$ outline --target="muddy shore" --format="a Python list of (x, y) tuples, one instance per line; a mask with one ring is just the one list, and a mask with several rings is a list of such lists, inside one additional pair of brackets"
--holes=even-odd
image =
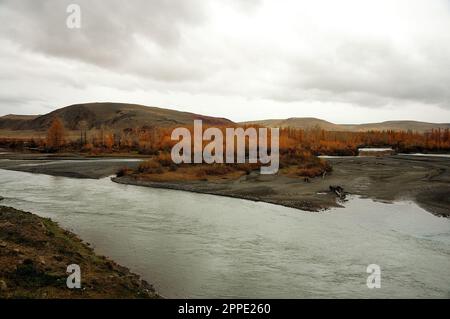
[[(62, 229), (50, 219), (44, 218), (8, 207), (0, 206), (0, 298), (123, 298), (160, 298), (151, 285), (144, 281), (137, 275), (132, 273), (126, 268), (119, 265), (105, 257), (96, 255), (91, 248), (74, 234)], [(81, 272), (81, 289), (69, 289), (66, 284), (67, 276), (67, 265), (78, 264)]]
[[(233, 181), (155, 182), (138, 179), (130, 175), (112, 179), (118, 183), (161, 188), (165, 188), (233, 197), (265, 202), (287, 206), (309, 211), (318, 211), (332, 207), (337, 207), (343, 204), (336, 194), (329, 191), (329, 185), (340, 185), (346, 193), (387, 202), (398, 200), (412, 200), (431, 213), (442, 216), (450, 217), (450, 159), (442, 157), (420, 157), (398, 155), (386, 157), (355, 157), (327, 159), (333, 167), (333, 172), (322, 178), (315, 178), (307, 182), (300, 178), (293, 178), (273, 175), (259, 175), (256, 171)], [(114, 161), (75, 161), (83, 158), (70, 156), (62, 157), (23, 156), (2, 154), (0, 158), (0, 168), (60, 176), (84, 178), (100, 178), (113, 175), (120, 168), (126, 166), (134, 169), (139, 162), (130, 162), (126, 159)], [(57, 163), (61, 159), (71, 160), (71, 163), (63, 162)]]
[(84, 178), (97, 179), (113, 175), (121, 168), (125, 166), (131, 168), (135, 168), (139, 165), (138, 156), (119, 156), (113, 157), (106, 156), (88, 157), (75, 154), (35, 154), (0, 152), (0, 169), (7, 169), (33, 173), (76, 178)]
[(391, 202), (395, 200), (412, 200), (428, 211), (439, 216), (450, 216), (450, 159), (440, 158), (412, 158), (408, 156), (394, 156), (381, 158), (367, 157), (335, 158), (329, 159), (334, 171), (323, 178), (316, 178), (306, 182), (300, 178), (292, 178), (281, 176), (264, 176), (254, 173), (243, 177), (236, 181), (214, 182), (209, 181), (166, 183), (154, 182), (137, 179), (131, 175), (112, 179), (119, 183), (162, 188), (166, 188), (262, 201), (309, 211), (318, 211), (332, 207), (342, 206), (344, 203), (334, 192), (330, 192), (329, 187), (338, 185), (342, 187), (346, 193), (386, 202)]

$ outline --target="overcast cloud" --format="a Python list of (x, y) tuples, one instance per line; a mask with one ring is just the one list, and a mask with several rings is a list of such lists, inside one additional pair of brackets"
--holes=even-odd
[[(226, 117), (235, 120), (313, 116), (340, 123), (372, 122), (393, 119), (410, 119), (439, 122), (450, 122), (450, 1), (446, 0), (300, 1), (253, 0), (249, 1), (157, 0), (70, 0), (0, 0), (0, 91), (0, 114), (40, 114), (69, 104), (97, 101), (111, 101), (139, 103)], [(80, 4), (82, 16), (81, 30), (66, 28), (66, 7), (72, 3)]]

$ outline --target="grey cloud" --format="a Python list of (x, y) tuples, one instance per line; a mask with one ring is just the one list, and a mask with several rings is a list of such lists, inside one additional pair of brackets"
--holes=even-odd
[(28, 103), (36, 101), (38, 101), (34, 98), (29, 97), (22, 95), (11, 95), (8, 94), (4, 95), (0, 95), (0, 104), (8, 104), (14, 106), (20, 105), (24, 103)]
[[(250, 1), (154, 0), (150, 1), (138, 0), (77, 0), (0, 0), (0, 17), (4, 26), (0, 31), (0, 44), (7, 46), (0, 49), (0, 85), (11, 88), (25, 82), (36, 93), (49, 88), (45, 94), (52, 95), (54, 86), (68, 86), (80, 91), (93, 87), (107, 87), (126, 91), (150, 88), (158, 91), (242, 97), (250, 99), (270, 99), (276, 102), (317, 101), (334, 101), (368, 107), (380, 107), (397, 103), (407, 105), (409, 101), (450, 108), (450, 37), (447, 31), (450, 26), (450, 10), (437, 13), (433, 11), (427, 16), (417, 13), (421, 20), (420, 30), (410, 30), (399, 22), (391, 26), (393, 30), (358, 32), (321, 27), (327, 23), (327, 17), (313, 16), (301, 7), (298, 16), (278, 15), (274, 22), (263, 15), (261, 30), (254, 26), (255, 18), (269, 1), (254, 0)], [(66, 6), (71, 3), (80, 4), (82, 11), (82, 27), (79, 31), (66, 28)], [(231, 18), (215, 29), (213, 12), (217, 13), (216, 3), (240, 13), (241, 25)], [(397, 27), (404, 35), (398, 39), (392, 35)], [(351, 18), (359, 17), (355, 10)], [(278, 25), (285, 26), (276, 33)], [(398, 2), (406, 8), (410, 4)]]
[(0, 92), (0, 116), (8, 114), (36, 114), (35, 110), (37, 105), (45, 104), (45, 101), (34, 95), (25, 93), (19, 94), (13, 94), (5, 92)]
[[(12, 39), (27, 48), (52, 56), (77, 60), (108, 68), (115, 68), (119, 69), (131, 59), (147, 55), (136, 41), (136, 35), (147, 39), (151, 44), (164, 48), (175, 48), (179, 43), (181, 29), (190, 25), (194, 26), (202, 23), (206, 19), (201, 0), (185, 1), (160, 0), (154, 1), (135, 0), (130, 1), (111, 0), (107, 1), (93, 0), (81, 0), (74, 2), (80, 5), (82, 16), (82, 29), (70, 29), (66, 27), (66, 7), (75, 1), (70, 0), (48, 0), (38, 1), (14, 0), (1, 3), (3, 13), (0, 16), (6, 27), (2, 29), (3, 36)], [(146, 62), (151, 65), (151, 60)]]
[(375, 39), (353, 39), (349, 42), (345, 41), (335, 50), (335, 55), (329, 55), (323, 56), (317, 55), (315, 59), (300, 57), (294, 57), (288, 65), (294, 69), (283, 80), (283, 87), (288, 88), (289, 93), (282, 90), (271, 96), (276, 100), (293, 101), (299, 99), (312, 99), (344, 102), (348, 101), (369, 107), (378, 107), (396, 100), (408, 100), (439, 105), (443, 107), (450, 106), (450, 73), (443, 70), (450, 70), (450, 47), (446, 48), (449, 54), (437, 59), (430, 57), (428, 52), (407, 52), (397, 49), (391, 41)]
[(235, 8), (240, 11), (242, 11), (246, 13), (251, 13), (258, 9), (262, 4), (264, 0), (228, 0), (227, 2)]

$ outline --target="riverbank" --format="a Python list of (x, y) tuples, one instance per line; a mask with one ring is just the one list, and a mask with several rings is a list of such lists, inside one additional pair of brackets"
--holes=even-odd
[[(428, 211), (439, 216), (450, 216), (450, 159), (443, 157), (433, 157), (398, 155), (386, 157), (356, 157), (326, 158), (334, 170), (324, 177), (313, 178), (306, 181), (302, 178), (297, 178), (275, 175), (260, 175), (256, 171), (235, 180), (157, 182), (146, 180), (134, 175), (113, 178), (114, 182), (125, 184), (172, 189), (246, 199), (256, 201), (261, 201), (309, 211), (315, 211), (342, 206), (343, 202), (335, 193), (329, 191), (329, 186), (339, 185), (348, 193), (380, 201), (391, 202), (398, 200), (412, 200)], [(57, 158), (53, 156), (43, 158), (36, 155), (19, 155), (2, 154), (0, 158), (0, 168), (58, 176), (82, 178), (100, 178), (114, 175), (119, 168), (128, 167), (134, 170), (140, 162), (125, 158), (99, 158), (86, 161), (86, 158), (70, 156)]]
[(133, 154), (120, 154), (116, 156), (107, 155), (101, 156), (85, 156), (78, 154), (48, 154), (0, 152), (0, 168), (39, 174), (43, 174), (55, 176), (60, 176), (74, 178), (80, 178), (97, 179), (113, 175), (121, 168), (125, 167), (136, 168), (140, 160), (148, 158), (148, 156), (144, 157), (136, 156)]
[(330, 190), (330, 186), (340, 185), (346, 193), (387, 202), (392, 202), (396, 200), (412, 200), (428, 211), (439, 216), (450, 217), (450, 163), (449, 159), (435, 157), (429, 158), (424, 157), (392, 156), (388, 157), (363, 157), (331, 158), (327, 159), (333, 167), (333, 172), (324, 176), (307, 180), (276, 175), (260, 175), (255, 171), (236, 180), (158, 182), (146, 180), (138, 175), (125, 176), (113, 178), (114, 182), (143, 186), (172, 189), (240, 198), (271, 203), (309, 211), (318, 211), (343, 205), (343, 200)]
[[(61, 228), (54, 222), (46, 218), (39, 217), (33, 214), (0, 205), (0, 298), (122, 298), (160, 298), (151, 285), (135, 274), (105, 257), (96, 255), (92, 249), (75, 235)], [(78, 264), (81, 270), (81, 289), (67, 289), (66, 280), (69, 275), (66, 271), (67, 265)]]

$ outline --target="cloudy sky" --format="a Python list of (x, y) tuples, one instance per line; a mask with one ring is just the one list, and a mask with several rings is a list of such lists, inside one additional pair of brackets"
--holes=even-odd
[[(410, 119), (435, 122), (450, 122), (450, 0), (367, 0), (317, 0), (313, 1), (253, 0), (205, 0), (0, 0), (0, 114), (42, 114), (69, 104), (97, 101), (116, 101), (158, 106), (229, 118), (236, 121), (255, 119), (314, 116), (339, 123), (373, 122), (394, 119)], [(81, 29), (67, 28), (67, 6), (73, 2), (81, 7)]]

